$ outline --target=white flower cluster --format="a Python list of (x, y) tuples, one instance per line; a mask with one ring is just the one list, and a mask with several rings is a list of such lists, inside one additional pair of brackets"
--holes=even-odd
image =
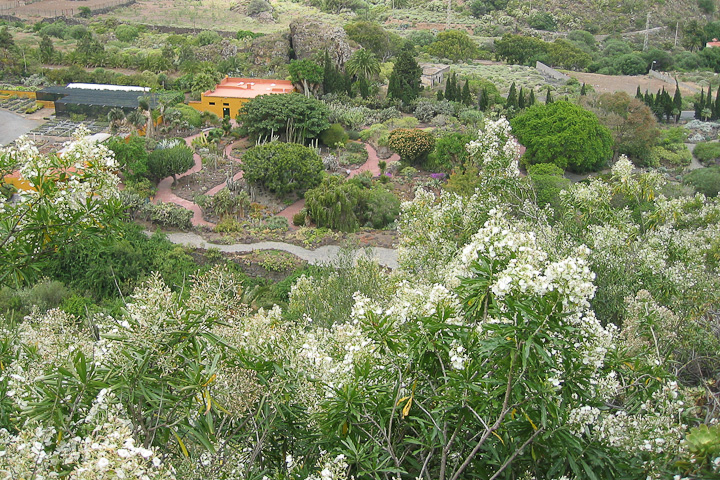
[[(4, 149), (4, 153), (8, 154), (19, 167), (20, 181), (28, 181), (31, 189), (22, 193), (22, 197), (31, 198), (49, 194), (61, 217), (65, 211), (85, 210), (88, 204), (87, 197), (100, 194), (105, 198), (118, 195), (117, 185), (120, 179), (115, 172), (117, 168), (113, 152), (103, 145), (89, 141), (87, 137), (90, 132), (82, 125), (73, 134), (74, 139), (64, 145), (64, 152), (58, 155), (54, 154), (44, 155), (40, 154), (34, 143), (24, 135), (15, 142), (15, 146)], [(44, 188), (41, 184), (48, 179), (56, 179), (55, 187), (51, 189)]]
[(481, 227), (487, 217), (487, 213), (496, 203), (494, 199), (477, 193), (471, 197), (467, 198), (448, 192), (443, 192), (439, 198), (429, 191), (418, 189), (413, 201), (403, 203), (401, 215), (398, 224), (400, 239), (398, 254), (402, 274), (421, 281), (432, 282), (443, 279), (442, 272), (465, 242), (467, 237)]
[(483, 171), (495, 175), (500, 175), (511, 178), (519, 176), (518, 160), (520, 155), (520, 146), (512, 135), (510, 124), (506, 118), (502, 117), (495, 121), (486, 120), (484, 129), (478, 132), (478, 138), (467, 144), (466, 148), (470, 156), (471, 162)]
[(16, 435), (9, 434), (7, 430), (0, 429), (0, 478), (28, 478), (41, 479), (64, 478), (75, 480), (94, 480), (100, 478), (133, 479), (148, 480), (175, 479), (173, 473), (165, 467), (154, 449), (135, 445), (130, 421), (124, 418), (118, 405), (113, 402), (112, 396), (103, 391), (95, 402), (102, 414), (92, 419), (97, 421), (88, 425), (91, 429), (86, 435), (63, 437), (53, 428), (27, 425)]
[(347, 473), (348, 469), (348, 464), (345, 456), (341, 454), (334, 457), (332, 457), (326, 454), (322, 456), (317, 465), (319, 472), (306, 477), (305, 480), (346, 480), (348, 477)]
[(491, 288), (494, 295), (499, 299), (516, 293), (541, 296), (553, 291), (559, 294), (567, 311), (589, 307), (589, 301), (595, 293), (594, 275), (590, 270), (586, 258), (590, 253), (588, 247), (580, 246), (575, 249), (575, 256), (548, 263), (546, 252), (540, 247), (533, 231), (521, 231), (508, 221), (501, 210), (494, 209), (489, 212), (490, 218), (459, 254), (446, 275), (446, 284), (457, 284), (459, 277), (469, 276), (471, 263), (480, 256), (493, 263), (496, 270), (495, 281)]
[[(687, 427), (678, 421), (679, 417), (687, 407), (675, 381), (665, 382), (662, 388), (652, 394), (652, 398), (641, 405), (640, 411), (633, 413), (623, 410), (611, 412), (601, 411), (595, 407), (581, 406), (571, 411), (568, 422), (577, 435), (587, 435), (614, 447), (621, 448), (630, 453), (647, 459), (656, 458), (662, 455), (672, 458), (679, 452)], [(647, 469), (653, 469), (652, 459), (647, 462)]]

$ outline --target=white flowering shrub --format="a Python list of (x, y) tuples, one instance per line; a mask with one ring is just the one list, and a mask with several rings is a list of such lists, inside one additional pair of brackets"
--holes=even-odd
[(21, 188), (17, 194), (17, 200), (11, 201), (0, 194), (0, 244), (4, 253), (0, 258), (0, 284), (22, 285), (38, 277), (42, 270), (43, 260), (59, 246), (82, 234), (110, 233), (123, 208), (117, 197), (117, 183), (116, 166), (113, 153), (101, 144), (94, 144), (87, 140), (88, 130), (81, 126), (74, 134), (74, 140), (66, 145), (63, 154), (41, 155), (34, 143), (24, 136), (18, 139), (14, 147), (0, 148), (0, 179), (12, 174)]
[[(125, 300), (121, 314), (92, 314), (85, 323), (57, 310), (29, 315), (18, 325), (0, 317), (0, 474), (4, 478), (64, 478), (303, 479), (428, 478), (451, 480), (465, 478), (572, 479), (587, 478), (715, 478), (720, 468), (713, 375), (717, 375), (717, 321), (720, 203), (701, 197), (668, 200), (658, 193), (662, 182), (656, 175), (635, 175), (622, 158), (608, 179), (570, 186), (559, 201), (556, 214), (534, 207), (516, 167), (517, 151), (505, 121), (490, 123), (468, 148), (482, 178), (474, 195), (467, 197), (418, 191), (415, 200), (404, 205), (400, 222), (399, 268), (391, 274), (362, 259), (341, 264), (335, 273), (317, 271), (296, 281), (286, 312), (277, 306), (254, 311), (245, 304), (238, 276), (220, 266), (194, 278), (181, 292), (173, 292), (155, 274)], [(694, 426), (702, 415), (707, 425)]]

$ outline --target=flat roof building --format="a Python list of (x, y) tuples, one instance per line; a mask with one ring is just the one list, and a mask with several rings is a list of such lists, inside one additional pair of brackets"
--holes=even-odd
[(190, 106), (200, 111), (208, 111), (216, 114), (221, 118), (227, 116), (234, 118), (238, 114), (242, 104), (258, 96), (268, 94), (287, 94), (295, 91), (293, 84), (287, 80), (226, 77), (216, 87), (201, 94), (201, 100), (188, 102)]
[(68, 116), (72, 113), (85, 115), (90, 118), (100, 118), (106, 116), (111, 109), (118, 108), (127, 113), (138, 108), (139, 98), (148, 97), (149, 102), (153, 108), (156, 103), (150, 94), (150, 89), (145, 87), (95, 84), (70, 83), (66, 87), (54, 86), (44, 88), (35, 93), (37, 100), (54, 102), (56, 117)]

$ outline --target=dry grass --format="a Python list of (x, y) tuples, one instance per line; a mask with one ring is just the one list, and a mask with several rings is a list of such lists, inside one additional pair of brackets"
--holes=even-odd
[(247, 30), (265, 34), (286, 30), (293, 20), (301, 18), (318, 18), (331, 23), (346, 22), (343, 16), (336, 16), (323, 13), (315, 8), (291, 2), (273, 2), (276, 18), (275, 23), (262, 23), (239, 12), (230, 9), (239, 2), (230, 0), (203, 0), (199, 1), (179, 0), (175, 1), (163, 0), (140, 0), (134, 5), (116, 10), (100, 17), (105, 18), (114, 18), (123, 23), (139, 23), (153, 25), (161, 25), (201, 29), (209, 29), (225, 31)]

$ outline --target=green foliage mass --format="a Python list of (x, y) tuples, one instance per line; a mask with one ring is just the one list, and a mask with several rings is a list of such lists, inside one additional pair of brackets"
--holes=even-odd
[(330, 147), (335, 148), (339, 146), (344, 146), (347, 142), (349, 138), (342, 125), (336, 123), (331, 125), (328, 129), (324, 130), (320, 135), (320, 139), (325, 145)]
[(278, 142), (271, 143), (250, 148), (243, 154), (242, 161), (243, 176), (248, 182), (257, 184), (276, 194), (283, 195), (294, 193), (302, 195), (309, 189), (319, 184), (322, 178), (323, 164), (315, 150), (298, 144)]
[(119, 168), (124, 174), (127, 177), (136, 179), (148, 176), (148, 154), (145, 144), (145, 139), (137, 135), (132, 135), (127, 139), (123, 139), (119, 137), (113, 137), (106, 143), (109, 149), (113, 151)]
[(720, 191), (720, 166), (714, 166), (710, 167), (694, 170), (684, 176), (683, 183), (690, 185), (698, 192), (710, 197), (716, 197)]
[(70, 287), (97, 300), (129, 294), (154, 271), (158, 271), (172, 289), (180, 289), (198, 269), (197, 264), (184, 248), (172, 244), (161, 234), (147, 236), (139, 226), (128, 223), (116, 237), (85, 237), (58, 250), (48, 270), (50, 276), (63, 282)]
[(238, 121), (252, 138), (268, 138), (272, 135), (284, 135), (295, 136), (302, 140), (315, 138), (330, 126), (328, 121), (329, 111), (324, 102), (296, 93), (281, 95), (261, 95), (244, 104), (237, 118)]
[(539, 163), (553, 163), (561, 168), (579, 172), (593, 171), (601, 168), (612, 158), (612, 135), (606, 127), (600, 124), (596, 115), (574, 104), (564, 101), (560, 101), (545, 105), (537, 104), (511, 120), (513, 131), (519, 142), (527, 148), (522, 160), (528, 165)]
[(479, 51), (477, 44), (468, 35), (464, 30), (445, 30), (438, 33), (434, 42), (426, 48), (427, 52), (439, 58), (446, 58), (454, 62), (468, 63), (470, 61), (478, 57)]
[(177, 174), (183, 173), (188, 170), (194, 165), (193, 150), (183, 143), (170, 148), (156, 149), (149, 153), (147, 161), (148, 174), (149, 178), (157, 182), (169, 176), (176, 180)]
[(693, 154), (703, 165), (709, 166), (715, 163), (720, 157), (720, 143), (716, 142), (702, 142), (695, 145), (693, 152)]

